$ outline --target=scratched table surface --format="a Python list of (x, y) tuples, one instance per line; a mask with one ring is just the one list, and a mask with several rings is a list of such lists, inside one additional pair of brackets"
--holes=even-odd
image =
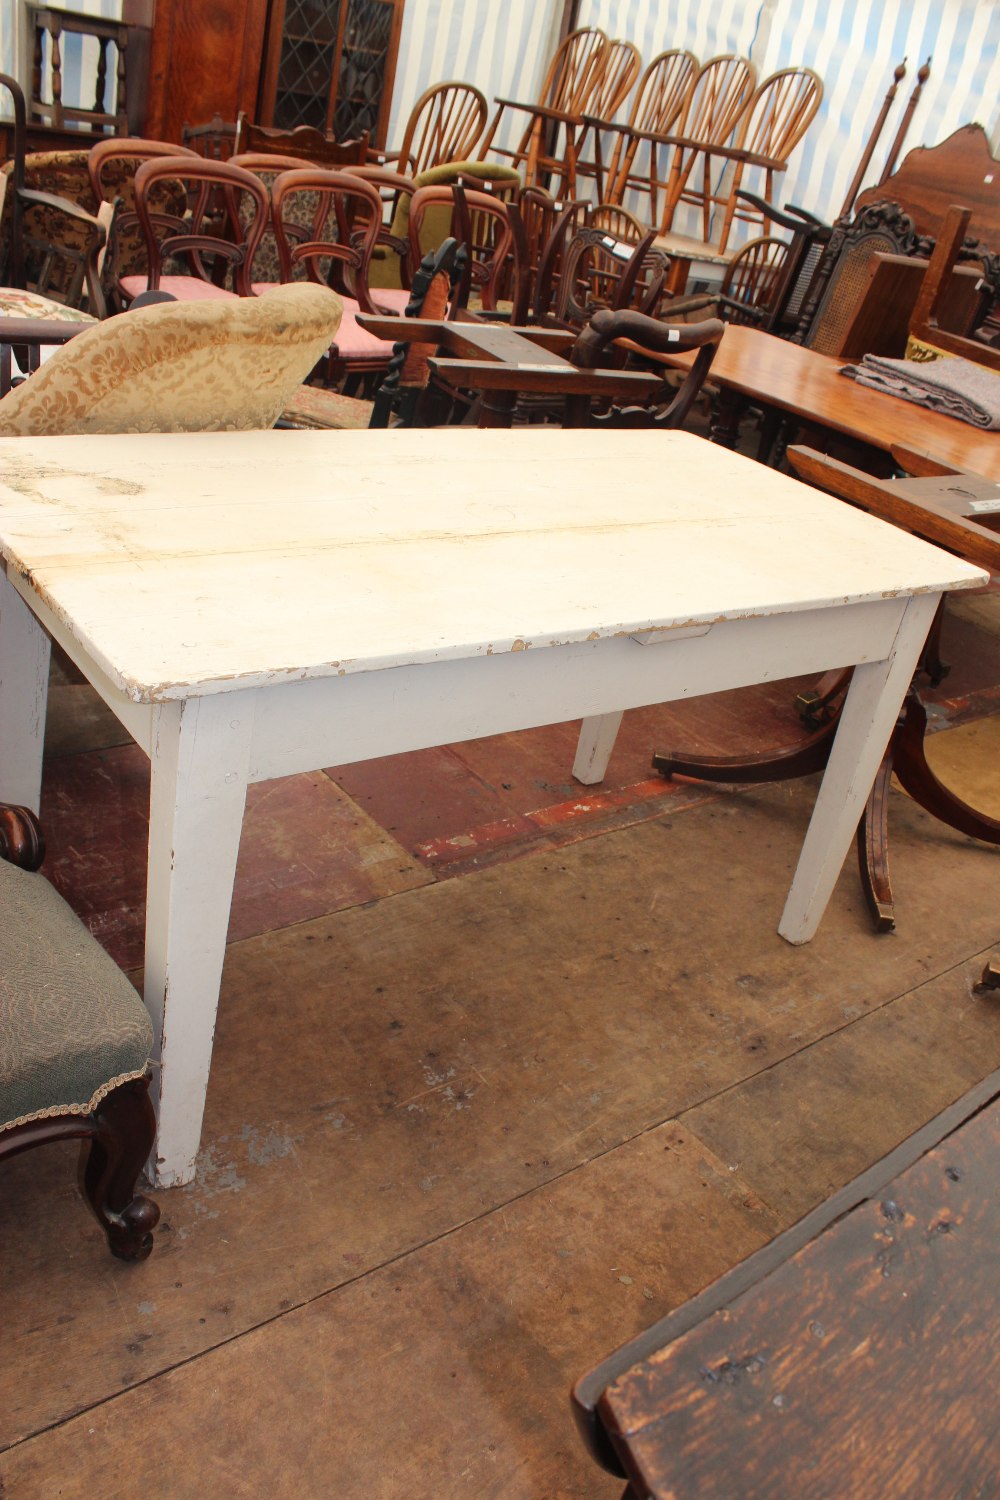
[(20, 574), (121, 690), (136, 702), (160, 701), (282, 681), (523, 649), (975, 584), (975, 570), (888, 525), (687, 433), (542, 431), (447, 431), (153, 435), (0, 441), (0, 548), (12, 575)]
[[(994, 1270), (1000, 1221), (995, 1168), (1000, 1151), (1000, 1077), (995, 1075), (779, 1240), (664, 1321), (661, 1347), (650, 1350), (658, 1330), (643, 1336), (645, 1357), (612, 1378), (610, 1368), (628, 1354), (628, 1345), (608, 1362), (609, 1382), (596, 1404), (598, 1420), (630, 1479), (630, 1495), (650, 1500), (767, 1500), (796, 1496), (817, 1500), (931, 1500), (987, 1500), (1000, 1494), (1000, 1282)], [(594, 1397), (587, 1384), (601, 1381), (602, 1367), (577, 1388), (586, 1410)], [(800, 1245), (782, 1261), (782, 1244)]]
[(583, 719), (578, 759), (596, 766), (623, 709), (838, 665), (856, 666), (851, 689), (778, 931), (792, 943), (810, 940), (835, 883), (941, 591), (980, 584), (985, 574), (932, 546), (746, 459), (683, 433), (452, 430), (287, 432), (27, 439), (0, 441), (0, 545), (8, 570), (0, 579), (0, 797), (37, 808), (40, 791), (50, 635), (71, 655), (151, 760), (144, 995), (154, 1022), (159, 1113), (156, 1176), (163, 1185), (190, 1180), (196, 1159), (247, 786), (276, 776), (556, 722)]

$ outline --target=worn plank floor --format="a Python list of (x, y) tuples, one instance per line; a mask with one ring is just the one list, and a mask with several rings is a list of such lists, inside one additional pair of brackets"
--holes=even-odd
[[(75, 1192), (72, 1149), (49, 1148), (4, 1165), (0, 1203), (0, 1493), (7, 1497), (136, 1496), (496, 1497), (508, 1500), (616, 1496), (619, 1487), (590, 1466), (573, 1432), (565, 1396), (574, 1377), (776, 1232), (1000, 1063), (1000, 1007), (972, 990), (986, 951), (1000, 941), (1000, 853), (947, 832), (899, 795), (891, 816), (899, 931), (881, 939), (870, 934), (853, 868), (846, 869), (816, 941), (801, 950), (774, 933), (811, 800), (810, 782), (734, 792), (646, 787), (649, 739), (700, 729), (707, 750), (733, 733), (733, 705), (718, 703), (698, 719), (647, 719), (629, 729), (608, 787), (619, 798), (568, 817), (572, 731), (563, 727), (342, 772), (260, 787), (244, 838), (198, 1182), (160, 1195), (163, 1217), (153, 1257), (139, 1268), (113, 1263)], [(141, 922), (141, 764), (88, 716), (77, 741), (66, 731), (48, 771), (46, 792), (57, 877), (122, 961), (134, 963)], [(993, 725), (972, 723), (946, 762), (977, 786), (995, 767)], [(98, 821), (117, 817), (117, 859), (94, 866)], [(761, 743), (785, 710), (765, 694), (750, 722)], [(955, 690), (974, 695), (985, 683), (973, 672)]]

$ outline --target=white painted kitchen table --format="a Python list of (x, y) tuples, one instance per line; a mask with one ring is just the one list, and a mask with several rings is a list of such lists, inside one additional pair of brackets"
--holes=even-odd
[(984, 582), (983, 572), (841, 503), (696, 437), (678, 433), (454, 429), (413, 431), (299, 432), (4, 439), (0, 444), (0, 546), (7, 567), (0, 594), (0, 798), (38, 807), (50, 636), (65, 647), (152, 762), (144, 990), (157, 1038), (158, 1182), (183, 1183), (194, 1174), (247, 785), (268, 778), (573, 718), (602, 719), (617, 710), (850, 664), (858, 665), (779, 929), (793, 943), (811, 938), (834, 885), (941, 592)]

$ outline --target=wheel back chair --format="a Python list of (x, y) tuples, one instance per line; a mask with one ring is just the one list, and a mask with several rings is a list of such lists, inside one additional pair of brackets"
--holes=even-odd
[[(554, 141), (564, 129), (567, 136), (582, 127), (584, 114), (598, 112), (596, 106), (608, 68), (610, 43), (604, 32), (594, 28), (582, 28), (568, 34), (552, 57), (538, 103), (526, 103), (500, 98), (496, 99), (497, 110), (480, 148), (480, 159), (485, 160), (498, 155), (509, 158), (515, 166), (523, 167), (526, 184), (537, 185), (541, 175), (558, 172), (564, 182), (569, 174), (565, 192), (573, 194), (574, 161), (551, 147), (550, 136)], [(508, 109), (529, 115), (528, 122), (516, 147), (510, 148), (495, 145), (494, 140), (504, 114)], [(634, 80), (634, 73), (613, 107), (617, 109)]]

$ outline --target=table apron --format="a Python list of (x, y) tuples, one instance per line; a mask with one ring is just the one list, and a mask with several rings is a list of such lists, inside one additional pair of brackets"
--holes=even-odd
[(786, 677), (887, 659), (895, 640), (907, 599), (889, 598), (863, 603), (715, 623), (702, 634), (666, 631), (643, 645), (628, 635), (542, 648), (279, 684), (257, 692), (248, 780), (258, 781), (309, 770), (690, 697)]
[(147, 755), (151, 756), (154, 715), (153, 704), (137, 703), (128, 698), (67, 627), (21, 576), (10, 570), (6, 576), (51, 639), (56, 642), (82, 671), (91, 685), (116, 716), (126, 730)]

